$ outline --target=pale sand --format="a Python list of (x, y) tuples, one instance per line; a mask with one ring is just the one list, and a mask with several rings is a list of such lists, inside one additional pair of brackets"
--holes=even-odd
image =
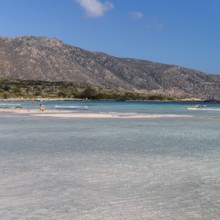
[(194, 117), (191, 115), (185, 115), (167, 114), (148, 114), (136, 113), (138, 114), (130, 113), (132, 114), (126, 113), (90, 113), (78, 112), (58, 110), (47, 110), (43, 112), (38, 111), (40, 110), (30, 109), (0, 109), (0, 112), (5, 112), (10, 113), (8, 112), (19, 114), (27, 114), (32, 116), (45, 117), (52, 117), (71, 118), (184, 118)]

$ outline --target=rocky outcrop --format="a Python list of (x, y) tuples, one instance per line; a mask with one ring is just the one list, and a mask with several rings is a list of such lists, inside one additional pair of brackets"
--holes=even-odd
[(157, 94), (169, 96), (184, 97), (192, 97), (205, 99), (214, 98), (220, 100), (220, 76), (216, 75), (209, 75), (196, 70), (189, 69), (173, 65), (169, 65), (142, 60), (121, 58), (114, 57), (103, 53), (87, 51), (70, 45), (67, 45), (55, 38), (25, 36), (21, 37), (0, 37), (0, 77), (14, 79), (52, 81), (56, 82), (61, 81), (72, 82), (79, 85), (88, 85), (97, 86), (115, 89), (121, 89), (150, 94)]

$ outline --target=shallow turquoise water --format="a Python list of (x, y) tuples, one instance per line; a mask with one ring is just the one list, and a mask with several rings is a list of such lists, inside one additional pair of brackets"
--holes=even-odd
[[(6, 102), (0, 102), (0, 108), (5, 107), (10, 108), (21, 107), (33, 109), (38, 109), (40, 104), (43, 103), (46, 107), (46, 109), (69, 110), (75, 111), (98, 112), (112, 112), (135, 113), (148, 113), (169, 114), (184, 114), (207, 115), (220, 115), (220, 103), (195, 102), (168, 102), (146, 101), (123, 101), (125, 102), (117, 101), (41, 101), (33, 102), (35, 103), (29, 102), (10, 102), (4, 101)], [(196, 105), (200, 106), (201, 108), (194, 110), (187, 110), (186, 107), (189, 106), (194, 106)]]
[[(4, 113), (0, 113), (0, 219), (120, 219), (173, 219), (178, 220), (193, 219), (216, 220), (220, 218), (220, 113), (218, 104), (206, 104), (204, 110), (186, 110), (185, 103), (107, 102), (47, 102), (45, 107), (53, 110), (57, 106), (78, 106), (72, 111), (80, 111), (79, 106), (85, 106), (82, 111), (95, 112), (161, 113), (191, 115), (195, 116), (190, 118), (131, 119), (120, 118), (108, 119), (46, 118)], [(20, 103), (20, 105), (38, 108), (39, 103)]]

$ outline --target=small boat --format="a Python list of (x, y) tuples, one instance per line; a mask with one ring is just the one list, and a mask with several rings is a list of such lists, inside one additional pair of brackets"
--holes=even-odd
[(190, 110), (193, 110), (198, 109), (203, 107), (199, 105), (193, 105), (191, 106), (186, 106), (186, 108)]

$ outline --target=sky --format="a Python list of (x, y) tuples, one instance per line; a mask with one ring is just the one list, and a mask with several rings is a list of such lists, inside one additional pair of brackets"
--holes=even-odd
[(0, 0), (0, 36), (22, 36), (26, 35), (56, 37), (64, 43), (79, 47), (86, 50), (103, 52), (113, 56), (140, 59), (168, 64), (172, 64), (188, 68), (199, 70), (205, 73), (214, 74), (220, 74), (220, 0), (111, 0), (107, 1), (103, 0)]

